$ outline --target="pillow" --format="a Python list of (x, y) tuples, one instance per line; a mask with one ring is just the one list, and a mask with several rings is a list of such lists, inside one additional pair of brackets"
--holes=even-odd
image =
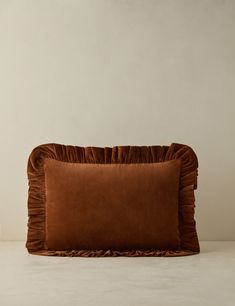
[(29, 253), (41, 255), (72, 256), (176, 256), (196, 254), (200, 252), (194, 217), (194, 191), (197, 187), (197, 173), (198, 163), (196, 155), (189, 146), (174, 143), (169, 146), (118, 146), (110, 148), (68, 146), (57, 144), (44, 144), (37, 147), (31, 152), (28, 162), (28, 178), (29, 182), (28, 199), (28, 232), (26, 246)]

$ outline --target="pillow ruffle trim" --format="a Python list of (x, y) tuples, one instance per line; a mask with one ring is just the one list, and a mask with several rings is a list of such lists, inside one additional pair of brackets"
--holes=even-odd
[[(198, 161), (195, 153), (189, 146), (181, 144), (173, 143), (169, 146), (120, 146), (100, 148), (101, 147), (81, 147), (51, 143), (41, 145), (33, 149), (29, 157), (27, 169), (29, 185), (28, 194), (28, 230), (26, 246), (29, 253), (40, 255), (63, 256), (101, 257), (114, 256), (128, 256), (132, 257), (141, 256), (180, 256), (196, 254), (200, 252), (200, 250), (194, 217), (195, 202), (194, 191), (197, 187)], [(65, 162), (84, 163), (147, 163), (162, 162), (175, 159), (181, 159), (181, 168), (179, 198), (179, 226), (180, 246), (180, 250), (129, 250), (125, 251), (115, 250), (48, 250), (45, 239), (46, 235), (45, 230), (45, 204), (46, 200), (45, 193), (45, 186), (44, 163), (44, 158), (50, 158)]]

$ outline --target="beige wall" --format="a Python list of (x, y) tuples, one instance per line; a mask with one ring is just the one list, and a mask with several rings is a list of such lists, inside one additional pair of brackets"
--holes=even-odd
[(225, 240), (235, 240), (235, 142), (234, 138), (235, 132), (235, 1), (163, 0), (159, 1), (137, 0), (88, 0), (72, 1), (0, 0), (0, 126), (1, 148), (0, 220), (1, 228), (0, 239), (25, 239), (27, 216), (27, 195), (26, 162), (31, 149), (41, 143), (54, 142), (78, 145), (108, 146), (133, 144), (137, 145), (166, 144), (173, 142), (186, 143), (193, 147), (199, 157), (199, 188), (196, 194), (197, 206), (196, 213), (198, 230), (200, 239)]

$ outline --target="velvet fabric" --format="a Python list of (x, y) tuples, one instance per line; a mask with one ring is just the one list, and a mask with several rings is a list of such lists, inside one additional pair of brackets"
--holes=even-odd
[(31, 152), (28, 162), (28, 178), (29, 182), (28, 199), (28, 232), (26, 246), (30, 254), (65, 256), (176, 256), (196, 254), (200, 252), (194, 217), (194, 191), (197, 187), (197, 174), (198, 162), (195, 153), (189, 146), (174, 143), (169, 146), (120, 146), (109, 148), (68, 146), (57, 144), (46, 144), (38, 146)]
[(180, 170), (180, 160), (174, 160), (161, 163), (117, 164), (104, 164), (66, 163), (52, 159), (46, 159), (45, 163), (46, 211), (46, 245), (49, 250), (80, 249), (126, 250), (133, 249), (139, 250), (144, 249), (178, 249), (179, 245), (178, 220), (178, 193)]

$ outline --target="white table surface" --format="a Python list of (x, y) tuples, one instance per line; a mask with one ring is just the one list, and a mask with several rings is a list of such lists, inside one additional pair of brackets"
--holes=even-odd
[(74, 306), (78, 305), (87, 306), (93, 305), (132, 306), (144, 305), (181, 306), (235, 306), (235, 242), (201, 242), (201, 254), (192, 256), (170, 258), (156, 257), (147, 257), (131, 258), (125, 257), (107, 258), (51, 257), (32, 255), (28, 254), (23, 242), (0, 242), (0, 306), (28, 306), (40, 305)]

